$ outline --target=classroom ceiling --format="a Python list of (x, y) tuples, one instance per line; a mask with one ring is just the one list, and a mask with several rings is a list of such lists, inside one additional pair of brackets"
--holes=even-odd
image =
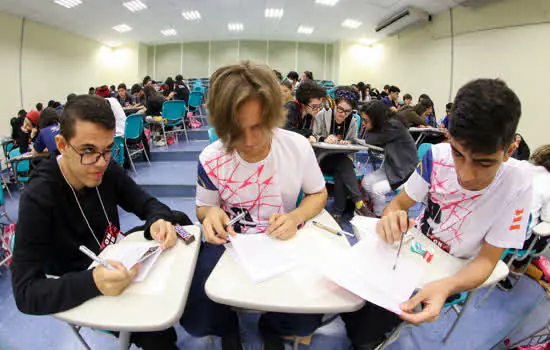
[[(81, 0), (82, 4), (70, 9), (55, 4), (53, 0), (0, 0), (0, 12), (5, 12), (59, 28), (106, 44), (111, 43), (140, 42), (148, 45), (181, 42), (242, 39), (330, 42), (341, 39), (359, 40), (363, 39), (374, 40), (381, 38), (374, 33), (374, 28), (377, 23), (398, 11), (409, 6), (414, 6), (425, 10), (431, 14), (435, 14), (454, 6), (462, 0), (339, 0), (335, 6), (331, 7), (316, 4), (316, 0), (139, 0), (148, 7), (140, 12), (131, 12), (122, 4), (130, 0)], [(266, 8), (285, 9), (282, 19), (265, 18), (264, 13)], [(340, 25), (346, 19), (354, 19), (362, 22), (361, 26), (355, 29), (345, 28)], [(198, 11), (202, 19), (190, 21), (181, 16), (183, 11)], [(314, 32), (310, 35), (297, 33), (299, 25), (314, 27)], [(125, 24), (133, 28), (130, 32), (119, 33), (111, 28), (121, 24)], [(239, 32), (228, 31), (228, 23), (242, 23), (244, 29)], [(167, 29), (176, 29), (176, 36), (165, 36), (160, 32)], [(80, 0), (61, 0), (71, 2)]]

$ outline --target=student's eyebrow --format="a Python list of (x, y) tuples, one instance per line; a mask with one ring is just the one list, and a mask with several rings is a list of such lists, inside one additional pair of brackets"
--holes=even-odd
[[(84, 144), (77, 147), (80, 148), (89, 148), (95, 149), (99, 148), (95, 145), (91, 144)], [(112, 143), (106, 147), (106, 149), (108, 148), (112, 148), (114, 146), (114, 142)]]
[(458, 154), (458, 155), (463, 156), (464, 156), (461, 152), (452, 145), (451, 146), (452, 150)]
[[(493, 158), (474, 158), (473, 160), (478, 163), (495, 163), (499, 160), (497, 160)], [(463, 154), (459, 151), (452, 145), (451, 144), (452, 149), (461, 156), (463, 156)]]

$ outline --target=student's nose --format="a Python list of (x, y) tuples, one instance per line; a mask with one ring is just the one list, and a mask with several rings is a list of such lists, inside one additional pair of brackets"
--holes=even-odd
[(474, 168), (471, 164), (465, 164), (467, 165), (463, 166), (460, 172), (460, 179), (462, 183), (467, 184), (472, 184), (475, 180), (478, 177)]

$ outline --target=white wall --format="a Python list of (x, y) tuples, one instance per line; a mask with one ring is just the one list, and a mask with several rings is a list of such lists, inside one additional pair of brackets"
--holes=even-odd
[[(523, 114), (518, 131), (524, 135), (531, 148), (550, 143), (550, 138), (546, 135), (550, 117), (545, 108), (548, 93), (546, 88), (550, 79), (550, 71), (546, 68), (550, 58), (550, 46), (547, 41), (550, 36), (550, 0), (507, 0), (475, 8), (456, 7), (452, 11), (454, 37), (451, 34), (451, 10), (433, 17), (433, 21), (421, 27), (402, 32), (371, 47), (352, 42), (340, 41), (335, 44), (340, 50), (338, 57), (338, 83), (368, 82), (380, 88), (385, 84), (399, 85), (402, 94), (410, 92), (415, 100), (421, 92), (429, 94), (434, 100), (438, 117), (444, 116), (445, 103), (453, 99), (460, 86), (475, 78), (502, 78), (517, 93), (522, 103)], [(450, 52), (454, 38), (454, 57)]]
[[(0, 74), (3, 78), (3, 88), (0, 97), (0, 136), (10, 134), (11, 130), (9, 120), (22, 108), (32, 110), (37, 102), (45, 104), (52, 99), (64, 103), (69, 93), (87, 93), (89, 87), (124, 82), (130, 84), (138, 81), (141, 75), (139, 69), (141, 56), (146, 68), (146, 49), (140, 52), (139, 44), (130, 44), (116, 49), (112, 49), (94, 41), (48, 26), (0, 13)], [(19, 76), (19, 64), (23, 73)]]
[(277, 41), (241, 40), (232, 41), (220, 41), (185, 43), (149, 46), (149, 72), (155, 80), (163, 80), (169, 76), (173, 77), (181, 73), (184, 77), (197, 78), (208, 77), (220, 66), (246, 60), (267, 64), (273, 68), (278, 70), (285, 76), (291, 70), (296, 71), (300, 74), (306, 70), (313, 71), (315, 79), (333, 80), (333, 44)]

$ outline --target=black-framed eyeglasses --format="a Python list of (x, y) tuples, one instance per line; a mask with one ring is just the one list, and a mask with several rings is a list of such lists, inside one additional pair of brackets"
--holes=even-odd
[(307, 108), (308, 107), (313, 110), (319, 110), (323, 107), (322, 106), (321, 104), (317, 105), (313, 105), (307, 104)]
[(116, 158), (118, 154), (119, 150), (118, 148), (110, 148), (106, 149), (102, 152), (87, 152), (81, 153), (72, 145), (69, 142), (68, 145), (80, 156), (82, 165), (92, 165), (98, 162), (102, 156), (108, 164), (112, 158)]
[(343, 107), (339, 106), (336, 107), (337, 111), (343, 113), (348, 114), (352, 112), (352, 109), (344, 109)]

